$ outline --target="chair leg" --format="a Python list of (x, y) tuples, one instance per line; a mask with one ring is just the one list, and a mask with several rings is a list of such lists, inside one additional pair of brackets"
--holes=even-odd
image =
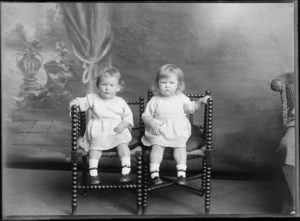
[(72, 215), (76, 214), (77, 210), (77, 163), (73, 163), (72, 168)]
[(77, 206), (73, 206), (72, 204), (72, 215), (76, 215), (77, 213)]
[[(88, 183), (88, 163), (87, 156), (83, 156), (82, 159), (82, 183), (85, 187)], [(87, 195), (87, 189), (83, 189), (82, 191), (82, 195), (85, 196)]]
[(206, 173), (206, 179), (205, 196), (205, 213), (208, 214), (209, 214), (210, 208), (210, 198), (211, 182), (211, 166), (207, 166)]
[(143, 151), (143, 157), (142, 161), (143, 165), (143, 194), (142, 207), (143, 209), (142, 214), (144, 215), (146, 214), (147, 204), (148, 191), (149, 177), (149, 162), (150, 150), (147, 150)]
[(142, 215), (142, 194), (143, 196), (142, 190), (143, 192), (142, 183), (142, 156), (139, 155), (137, 158), (137, 192), (136, 199), (137, 209), (137, 213), (138, 215)]
[(202, 162), (202, 171), (203, 169), (202, 183), (201, 188), (202, 186), (202, 191), (204, 192), (206, 188), (206, 183), (207, 169), (206, 159), (204, 158)]

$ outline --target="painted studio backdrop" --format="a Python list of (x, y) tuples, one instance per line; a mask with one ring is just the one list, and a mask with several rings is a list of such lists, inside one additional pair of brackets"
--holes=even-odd
[[(24, 166), (34, 162), (42, 162), (43, 159), (34, 158), (36, 151), (44, 151), (46, 156), (49, 150), (54, 148), (57, 154), (49, 157), (56, 162), (69, 162), (70, 146), (70, 120), (67, 109), (70, 100), (94, 90), (94, 75), (107, 65), (113, 65), (121, 71), (126, 82), (126, 88), (120, 96), (129, 101), (145, 95), (154, 80), (157, 69), (163, 64), (172, 63), (182, 69), (186, 77), (186, 93), (203, 93), (209, 89), (214, 99), (213, 170), (219, 172), (229, 172), (246, 173), (265, 171), (279, 164), (275, 152), (282, 135), (281, 105), (279, 94), (271, 90), (270, 85), (271, 81), (282, 73), (294, 71), (294, 3), (262, 3), (132, 3), (1, 3), (1, 67), (3, 128), (2, 133), (3, 142), (2, 149), (6, 163), (12, 166), (20, 163)], [(19, 152), (21, 162), (8, 156), (11, 150)], [(32, 154), (22, 156), (22, 148), (32, 148)]]

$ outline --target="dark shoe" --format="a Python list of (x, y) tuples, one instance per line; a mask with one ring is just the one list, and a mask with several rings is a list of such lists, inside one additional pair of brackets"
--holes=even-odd
[(124, 174), (126, 175), (122, 174), (121, 177), (120, 182), (129, 182), (132, 178), (131, 179), (131, 174)]
[(90, 181), (91, 185), (95, 185), (100, 184), (100, 181), (98, 176), (90, 176)]
[(178, 177), (177, 178), (177, 182), (176, 180), (177, 184), (182, 185), (186, 185), (187, 184), (186, 179), (185, 177), (180, 176)]
[(154, 185), (158, 185), (163, 183), (162, 179), (161, 178), (157, 176), (156, 178), (155, 176), (152, 180), (152, 182)]

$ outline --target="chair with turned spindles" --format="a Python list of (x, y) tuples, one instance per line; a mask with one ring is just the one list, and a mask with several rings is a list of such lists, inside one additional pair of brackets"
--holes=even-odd
[[(127, 101), (128, 105), (133, 106), (138, 106), (138, 123), (139, 125), (132, 128), (132, 133), (136, 132), (133, 143), (130, 143), (129, 147), (131, 151), (131, 158), (136, 159), (136, 168), (135, 177), (130, 182), (126, 183), (122, 183), (116, 182), (92, 185), (90, 183), (88, 177), (88, 153), (81, 149), (78, 145), (78, 139), (84, 136), (86, 125), (87, 112), (81, 112), (78, 106), (74, 105), (71, 108), (71, 151), (72, 173), (72, 201), (71, 199), (72, 215), (77, 213), (78, 196), (78, 192), (81, 191), (83, 196), (86, 196), (88, 191), (114, 189), (125, 189), (130, 191), (135, 190), (136, 194), (136, 201), (137, 213), (138, 215), (142, 214), (142, 152), (140, 142), (142, 136), (144, 131), (144, 124), (141, 118), (141, 116), (144, 110), (144, 97), (139, 97), (139, 99), (135, 101)], [(103, 151), (101, 158), (116, 158), (119, 156), (115, 150), (110, 150), (108, 151)], [(79, 183), (79, 179), (81, 180)]]
[[(194, 125), (194, 114), (190, 114), (189, 118), (192, 128), (192, 132), (191, 136), (187, 142), (187, 160), (199, 160), (199, 168), (193, 171), (187, 170), (186, 180), (191, 181), (197, 179), (203, 181), (193, 185), (188, 183), (183, 185), (177, 183), (175, 179), (166, 176), (162, 167), (160, 178), (164, 181), (162, 184), (155, 185), (151, 185), (150, 172), (149, 168), (151, 147), (143, 146), (143, 158), (142, 156), (143, 164), (143, 198), (142, 202), (143, 214), (146, 214), (148, 200), (150, 193), (156, 190), (169, 187), (175, 185), (189, 189), (198, 193), (200, 197), (204, 197), (204, 209), (206, 214), (208, 214), (210, 210), (211, 182), (212, 154), (212, 150), (213, 108), (213, 101), (211, 96), (205, 106), (204, 110), (199, 112), (204, 115), (199, 117), (202, 119), (201, 125)], [(174, 160), (172, 150), (165, 148), (163, 159), (170, 160)], [(188, 97), (192, 100), (205, 96), (201, 94), (189, 94)], [(153, 94), (152, 90), (148, 90), (148, 102), (152, 98)], [(204, 95), (211, 95), (210, 91), (206, 91)]]
[(281, 160), (282, 168), (286, 183), (288, 184), (288, 188), (284, 188), (282, 212), (284, 214), (295, 214), (296, 187), (295, 183), (296, 173), (295, 169), (296, 163), (296, 156), (298, 145), (296, 145), (296, 134), (295, 129), (296, 121), (296, 108), (295, 110), (296, 101), (295, 99), (297, 91), (296, 92), (295, 82), (296, 76), (294, 72), (287, 72), (280, 75), (273, 79), (271, 83), (271, 89), (276, 92), (280, 93), (281, 103), (282, 127), (283, 131), (282, 135), (283, 135), (277, 149), (277, 154)]

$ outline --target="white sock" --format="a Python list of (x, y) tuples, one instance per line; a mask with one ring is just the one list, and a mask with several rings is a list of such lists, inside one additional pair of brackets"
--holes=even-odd
[(131, 170), (130, 166), (131, 168), (131, 158), (129, 157), (123, 157), (121, 158), (122, 172), (120, 173), (124, 174), (122, 175), (129, 174)]
[(90, 159), (89, 162), (89, 174), (92, 176), (97, 176), (98, 174), (98, 164), (99, 160), (95, 159)]
[(186, 170), (187, 166), (183, 164), (178, 164), (176, 165), (177, 171), (177, 177), (181, 176), (185, 178), (186, 176)]
[(150, 162), (150, 172), (152, 180), (154, 177), (158, 177), (159, 175), (159, 170), (160, 164), (151, 164)]

